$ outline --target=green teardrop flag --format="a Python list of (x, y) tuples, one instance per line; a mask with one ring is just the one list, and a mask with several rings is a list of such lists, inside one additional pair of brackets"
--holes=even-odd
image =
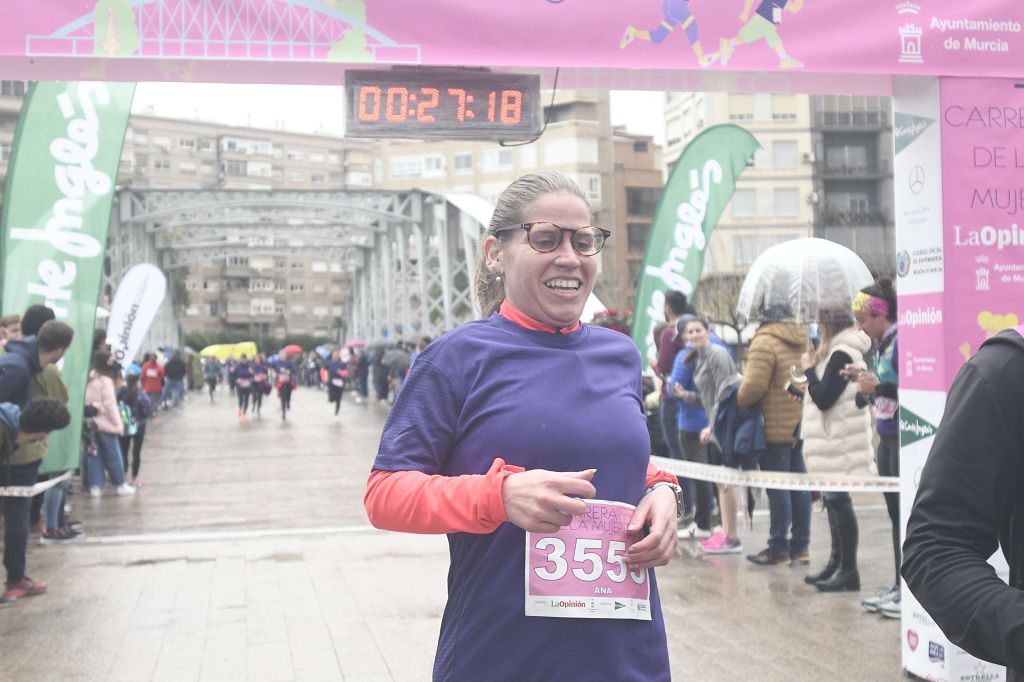
[(638, 289), (632, 336), (641, 352), (643, 365), (647, 368), (647, 358), (655, 353), (653, 330), (657, 323), (664, 321), (664, 298), (667, 291), (676, 289), (691, 297), (701, 276), (706, 248), (712, 231), (734, 192), (736, 181), (760, 145), (751, 133), (738, 126), (726, 124), (711, 127), (702, 132), (689, 143), (674, 166), (659, 201), (648, 239), (647, 249)]

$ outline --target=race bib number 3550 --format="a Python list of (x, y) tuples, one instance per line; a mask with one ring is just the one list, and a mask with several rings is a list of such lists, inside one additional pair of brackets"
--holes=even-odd
[(526, 586), (525, 615), (530, 616), (586, 618), (612, 618), (650, 620), (650, 583), (647, 569), (628, 571), (623, 557), (633, 541), (625, 530), (635, 508), (631, 505), (612, 501), (588, 500), (586, 513), (554, 533), (526, 533)]

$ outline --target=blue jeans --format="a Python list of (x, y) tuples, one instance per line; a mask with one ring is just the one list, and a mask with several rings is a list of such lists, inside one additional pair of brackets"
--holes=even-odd
[(103, 487), (105, 482), (105, 471), (109, 476), (111, 484), (118, 487), (125, 483), (125, 475), (118, 435), (100, 432), (96, 434), (97, 455), (86, 458), (87, 479), (89, 487)]
[[(810, 536), (811, 497), (809, 492), (767, 489), (770, 514), (770, 538), (768, 544), (773, 555), (780, 556), (806, 551), (809, 546)], [(760, 464), (761, 470), (770, 471), (807, 473), (801, 449), (793, 449), (792, 444), (769, 444), (768, 449)], [(792, 526), (792, 539), (788, 538)]]
[(62, 525), (60, 521), (65, 500), (65, 489), (69, 482), (65, 481), (54, 486), (47, 490), (44, 494), (45, 528), (52, 530), (57, 529)]
[[(684, 457), (679, 437), (678, 420), (678, 405), (680, 401), (675, 398), (667, 396), (663, 392), (660, 402), (660, 419), (663, 435), (670, 458), (682, 461)], [(685, 513), (689, 515), (694, 513), (694, 486), (691, 480), (683, 478), (677, 478), (683, 491)]]
[(184, 399), (184, 379), (175, 380), (167, 378), (161, 398), (161, 403), (164, 404), (173, 399), (173, 407), (179, 407)]
[[(7, 576), (7, 584), (19, 582), (25, 575), (27, 546), (29, 533), (29, 519), (32, 497), (1, 497), (4, 520), (4, 544), (3, 561)], [(0, 466), (0, 486), (31, 486), (36, 483), (41, 460), (25, 464)]]

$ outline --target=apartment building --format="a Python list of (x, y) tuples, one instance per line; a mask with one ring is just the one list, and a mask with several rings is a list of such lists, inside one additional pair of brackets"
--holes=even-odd
[(875, 273), (892, 275), (895, 270), (895, 234), (893, 176), (893, 151), (891, 98), (879, 96), (818, 95), (810, 97), (813, 123), (816, 209), (815, 235), (847, 246), (855, 251)]
[[(150, 115), (132, 115), (126, 132), (117, 182), (121, 187), (190, 190), (246, 189), (251, 190), (333, 190), (371, 188), (375, 153), (373, 142), (272, 130), (229, 126), (208, 122), (162, 118)], [(348, 286), (348, 275), (339, 264), (288, 253), (288, 242), (281, 241), (281, 256), (268, 258), (238, 255), (167, 274), (179, 278), (187, 295), (180, 312), (183, 332), (237, 330), (257, 338), (290, 334), (337, 335)], [(17, 81), (1, 81), (0, 86), (0, 177), (6, 176), (7, 163), (26, 85)]]
[[(374, 146), (372, 142), (327, 136), (133, 115), (126, 132), (118, 183), (129, 187), (169, 189), (320, 190), (358, 189), (372, 187)], [(183, 277), (188, 299), (181, 316), (183, 332), (228, 330), (246, 332), (256, 339), (266, 336), (281, 337), (287, 334), (312, 334), (331, 338), (338, 334), (345, 296), (348, 291), (348, 275), (339, 264), (288, 253), (289, 241), (283, 238), (275, 246), (281, 246), (281, 256), (265, 257), (238, 255), (191, 267)]]
[(635, 307), (638, 284), (646, 251), (648, 237), (663, 186), (663, 166), (660, 147), (655, 145), (651, 136), (629, 134), (624, 128), (615, 128), (613, 136), (615, 207), (615, 217), (617, 248), (609, 253), (605, 261), (607, 269), (614, 272), (614, 281), (620, 282), (618, 296), (610, 296), (606, 302), (610, 308), (622, 310)]
[(761, 144), (748, 167), (739, 178), (733, 198), (721, 217), (706, 251), (704, 277), (742, 277), (758, 254), (778, 242), (813, 235), (820, 195), (815, 192), (815, 151), (810, 99), (807, 95), (758, 93), (669, 93), (665, 107), (666, 131), (665, 165), (670, 169), (688, 143), (698, 134), (711, 126), (730, 123), (739, 125), (751, 132)]

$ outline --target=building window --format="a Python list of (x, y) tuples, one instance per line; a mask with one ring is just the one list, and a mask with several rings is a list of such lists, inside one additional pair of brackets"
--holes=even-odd
[(543, 159), (545, 164), (561, 164), (598, 163), (599, 157), (598, 139), (594, 138), (566, 138), (545, 142), (543, 149)]
[(756, 190), (752, 189), (736, 189), (731, 201), (732, 211), (732, 216), (736, 218), (754, 217), (757, 213), (757, 197)]
[(452, 162), (455, 175), (468, 175), (473, 173), (473, 156), (472, 152), (461, 152), (453, 154)]
[(310, 161), (314, 163), (322, 163), (325, 161), (325, 157), (323, 153), (316, 152), (312, 152), (310, 155)]
[(792, 140), (776, 140), (773, 144), (773, 159), (772, 164), (775, 169), (793, 169), (797, 168), (798, 160), (798, 153), (797, 142)]
[(327, 317), (329, 313), (328, 306), (319, 306), (313, 306), (313, 313), (314, 317), (321, 318)]
[(638, 140), (633, 142), (633, 151), (636, 153), (647, 153), (649, 149), (648, 141), (644, 141)]
[(506, 170), (511, 170), (513, 167), (513, 153), (511, 149), (486, 149), (481, 152), (481, 170), (484, 172), (494, 172)]
[(328, 263), (324, 261), (313, 261), (311, 264), (311, 268), (312, 272), (321, 273), (328, 272)]
[(274, 307), (274, 311), (276, 315), (280, 316), (284, 315), (286, 311), (286, 307), (284, 303), (275, 303)]
[(287, 259), (283, 257), (274, 257), (273, 264), (273, 268), (285, 268), (287, 265)]
[(764, 251), (776, 244), (791, 238), (791, 235), (756, 234), (758, 235), (737, 235), (732, 237), (732, 247), (734, 266), (748, 266)]
[(196, 140), (193, 138), (179, 138), (179, 147), (184, 150), (189, 151), (195, 150), (196, 146)]
[(249, 313), (250, 309), (250, 302), (247, 300), (227, 300), (227, 310), (228, 314), (242, 314)]
[(643, 253), (646, 249), (647, 241), (650, 225), (647, 223), (627, 223), (628, 252), (633, 253)]
[(601, 199), (601, 176), (598, 174), (580, 174), (576, 179), (581, 188), (586, 194), (591, 201), (599, 202)]
[(230, 160), (220, 161), (220, 171), (226, 175), (242, 176), (246, 175), (246, 164), (244, 161)]
[[(304, 304), (293, 303), (290, 307), (293, 316), (301, 316), (305, 314), (306, 310)], [(299, 333), (298, 329), (294, 329), (294, 333)]]
[(661, 192), (661, 188), (649, 187), (626, 187), (627, 199), (627, 213), (631, 215), (654, 215)]
[(826, 148), (826, 167), (833, 171), (862, 171), (868, 167), (868, 148), (864, 145), (831, 145)]
[(194, 291), (198, 289), (198, 282), (194, 280), (187, 280), (185, 283), (185, 289), (188, 291)]
[(203, 290), (208, 291), (217, 291), (219, 287), (218, 285), (218, 281), (214, 280), (204, 280), (203, 285)]
[(7, 143), (2, 143), (0, 146), (0, 162), (8, 162), (10, 155), (11, 149), (11, 145)]
[(304, 175), (299, 172), (290, 171), (288, 174), (288, 180), (291, 182), (304, 182)]
[(154, 169), (161, 171), (170, 171), (170, 160), (165, 158), (158, 158), (154, 160)]
[(444, 156), (440, 154), (426, 156), (424, 159), (423, 168), (423, 173), (424, 177), (437, 177), (445, 175), (444, 164)]
[(774, 192), (775, 216), (780, 217), (795, 217), (800, 215), (800, 193), (798, 188), (776, 188)]
[(326, 184), (327, 178), (325, 174), (321, 173), (311, 173), (311, 182), (314, 184)]
[(790, 94), (772, 94), (772, 119), (778, 121), (797, 120), (797, 96)]
[(419, 156), (403, 156), (401, 157), (393, 157), (390, 161), (390, 174), (392, 178), (397, 179), (416, 178), (422, 176), (423, 164), (423, 157)]
[(733, 93), (729, 95), (729, 121), (749, 121), (754, 119), (754, 98), (753, 94)]
[[(289, 291), (293, 293), (299, 293), (304, 292), (304, 283), (291, 283), (289, 286)], [(294, 310), (294, 305), (293, 308)]]
[(197, 316), (200, 314), (199, 307), (196, 305), (189, 305), (186, 309), (186, 316)]
[(23, 81), (11, 81), (5, 80), (0, 82), (0, 95), (18, 97), (24, 97), (26, 90), (26, 83)]
[(241, 267), (248, 267), (250, 263), (248, 256), (230, 256), (226, 258), (226, 265), (230, 266)]
[(301, 161), (303, 158), (303, 154), (301, 150), (288, 150), (286, 155), (288, 160), (297, 161)]
[(213, 146), (212, 140), (204, 138), (200, 138), (197, 142), (197, 147), (199, 151), (208, 151), (212, 150)]
[(165, 151), (168, 151), (171, 145), (171, 138), (164, 136), (158, 136), (154, 135), (152, 139), (153, 145)]
[(211, 301), (208, 305), (209, 315), (215, 317), (219, 315), (219, 301)]
[(193, 175), (196, 174), (196, 164), (193, 162), (181, 162), (179, 165), (179, 172), (183, 174)]
[(303, 270), (305, 265), (303, 261), (292, 261), (290, 264), (290, 268), (293, 270)]

